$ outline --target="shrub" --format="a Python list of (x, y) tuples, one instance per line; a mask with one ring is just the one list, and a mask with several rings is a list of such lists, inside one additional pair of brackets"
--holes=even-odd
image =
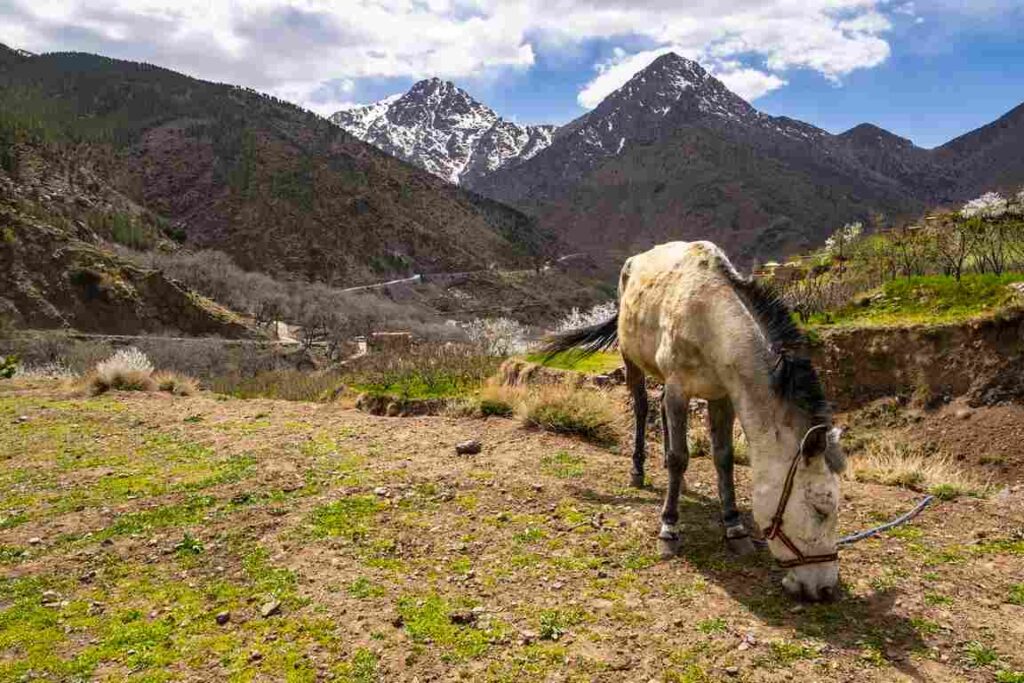
[(134, 347), (121, 349), (108, 359), (98, 363), (90, 377), (88, 383), (93, 393), (98, 394), (111, 390), (134, 391), (153, 391), (156, 387), (153, 377), (153, 367), (146, 355)]
[(172, 395), (185, 397), (195, 395), (199, 389), (198, 381), (188, 376), (168, 371), (161, 371), (152, 376), (158, 390), (172, 394)]
[(479, 406), (480, 413), (484, 417), (489, 417), (493, 416), (500, 417), (512, 417), (515, 411), (513, 406), (506, 402), (499, 399), (481, 399)]
[(21, 378), (44, 379), (70, 379), (78, 376), (74, 371), (62, 362), (59, 361), (32, 365), (27, 365), (23, 363), (19, 365), (15, 376)]
[(518, 386), (514, 387), (493, 384), (485, 387), (481, 396), (481, 403), (511, 407), (516, 415), (525, 425), (557, 433), (575, 435), (601, 446), (609, 447), (619, 444), (618, 416), (615, 411), (615, 402), (608, 392), (569, 385), (542, 385), (530, 387)]
[(558, 433), (576, 435), (601, 446), (612, 446), (617, 444), (619, 439), (615, 426), (616, 418), (611, 409), (611, 401), (605, 392), (582, 389), (549, 387), (534, 393), (524, 406), (524, 420), (527, 424)]
[(892, 437), (885, 437), (868, 443), (863, 454), (851, 458), (847, 475), (858, 481), (903, 487), (918, 491), (927, 491), (946, 501), (961, 495), (983, 495), (989, 488), (988, 483), (980, 480), (948, 456), (938, 453), (927, 453), (921, 448), (899, 441)]
[(976, 217), (989, 218), (999, 218), (1006, 214), (1008, 206), (1007, 200), (998, 192), (989, 192), (979, 197), (970, 201), (961, 209), (960, 214), (963, 218), (972, 218)]
[(480, 345), (489, 356), (505, 357), (519, 353), (525, 352), (527, 345), (527, 331), (524, 325), (514, 319), (506, 318), (478, 319), (466, 325), (465, 330), (470, 340)]
[(10, 355), (8, 356), (0, 356), (0, 379), (10, 379), (14, 377), (18, 370), (19, 366), (19, 359), (17, 355)]
[(337, 372), (327, 372), (323, 373), (293, 370), (275, 370), (257, 373), (255, 376), (229, 375), (218, 377), (209, 382), (208, 386), (212, 391), (244, 399), (255, 398), (267, 398), (283, 400), (308, 401), (316, 401), (331, 400), (342, 385), (342, 378)]

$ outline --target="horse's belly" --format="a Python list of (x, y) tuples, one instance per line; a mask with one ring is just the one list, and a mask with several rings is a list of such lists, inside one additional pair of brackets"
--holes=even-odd
[(711, 366), (697, 349), (692, 349), (692, 352), (684, 355), (677, 353), (659, 353), (658, 365), (663, 369), (661, 373), (665, 381), (677, 384), (685, 395), (691, 398), (699, 398), (707, 400), (715, 400), (726, 396), (726, 391), (719, 378)]

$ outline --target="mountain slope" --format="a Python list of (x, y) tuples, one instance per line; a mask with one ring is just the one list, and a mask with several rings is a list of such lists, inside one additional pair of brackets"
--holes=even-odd
[(155, 228), (148, 224), (143, 210), (92, 175), (68, 172), (68, 167), (31, 144), (19, 147), (20, 166), (47, 171), (14, 179), (0, 167), (0, 322), (10, 321), (20, 328), (72, 328), (82, 331), (110, 334), (173, 333), (243, 337), (256, 334), (251, 322), (164, 276), (160, 271), (138, 266), (111, 251), (97, 231), (111, 224), (100, 217), (114, 215), (130, 218), (137, 239), (157, 239)]
[(468, 184), (488, 173), (531, 157), (550, 144), (554, 126), (521, 126), (507, 121), (451, 83), (434, 78), (416, 83), (407, 93), (390, 97), (375, 103), (337, 112), (329, 119), (360, 139), (455, 184)]
[(493, 263), (511, 266), (529, 264), (547, 241), (528, 217), (494, 202), (461, 190), (378, 151), (321, 118), (279, 100), (244, 89), (200, 81), (161, 68), (78, 53), (59, 53), (28, 57), (7, 49), (0, 52), (0, 159), (14, 175), (33, 172), (16, 160), (19, 141), (34, 140), (62, 148), (69, 163), (86, 165), (159, 218), (169, 234), (184, 236), (188, 245), (226, 250), (245, 268), (339, 283), (361, 283), (403, 273), (482, 269)]
[(655, 243), (672, 239), (709, 238), (719, 242), (741, 261), (776, 256), (820, 242), (835, 225), (879, 211), (896, 214), (918, 211), (924, 204), (898, 180), (863, 162), (850, 150), (851, 144), (813, 126), (784, 117), (772, 117), (757, 111), (693, 61), (670, 54), (660, 57), (587, 114), (557, 131), (553, 144), (529, 160), (486, 176), (470, 185), (481, 192), (524, 209), (572, 245), (610, 262)]
[(975, 197), (986, 191), (994, 189), (1011, 189), (1024, 184), (1024, 103), (995, 121), (949, 142), (935, 150), (936, 157), (944, 163), (954, 167), (959, 181), (956, 187), (957, 197)]

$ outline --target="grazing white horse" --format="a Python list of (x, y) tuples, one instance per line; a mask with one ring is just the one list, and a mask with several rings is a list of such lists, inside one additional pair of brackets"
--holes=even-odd
[(746, 553), (754, 547), (736, 509), (733, 470), (732, 426), (738, 415), (749, 444), (753, 484), (753, 515), (779, 565), (790, 569), (782, 583), (790, 593), (813, 600), (833, 598), (838, 578), (836, 530), (840, 474), (844, 460), (819, 379), (805, 352), (806, 342), (779, 298), (758, 283), (741, 277), (717, 245), (705, 241), (667, 243), (627, 259), (621, 272), (618, 315), (603, 323), (555, 337), (546, 348), (550, 354), (575, 348), (591, 352), (619, 343), (634, 401), (636, 433), (632, 478), (634, 486), (644, 486), (644, 443), (647, 409), (646, 374), (664, 384), (665, 463), (669, 478), (658, 541), (663, 555), (676, 555), (680, 546), (678, 500), (688, 462), (686, 431), (689, 399), (702, 398), (708, 401), (710, 432), (727, 543), (734, 552)]

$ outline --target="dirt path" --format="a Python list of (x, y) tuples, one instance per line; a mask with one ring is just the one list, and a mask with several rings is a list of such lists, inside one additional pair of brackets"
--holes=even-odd
[[(510, 420), (390, 419), (314, 404), (123, 394), (86, 400), (41, 382), (0, 385), (0, 561), (0, 681), (47, 674), (51, 678), (222, 680), (478, 681), (962, 681), (1024, 681), (1024, 489), (1007, 489), (987, 500), (961, 499), (940, 504), (907, 527), (843, 553), (844, 598), (831, 605), (796, 605), (783, 595), (766, 555), (738, 561), (722, 550), (712, 466), (706, 457), (693, 460), (681, 509), (687, 541), (681, 558), (663, 563), (653, 555), (663, 475), (654, 467), (652, 491), (630, 491), (625, 458), (569, 439), (524, 430)], [(917, 495), (899, 489), (845, 483), (841, 530), (860, 529), (908, 508)], [(455, 442), (480, 438), (485, 448), (478, 456), (455, 456)], [(740, 468), (740, 491), (749, 492), (746, 468)]]

